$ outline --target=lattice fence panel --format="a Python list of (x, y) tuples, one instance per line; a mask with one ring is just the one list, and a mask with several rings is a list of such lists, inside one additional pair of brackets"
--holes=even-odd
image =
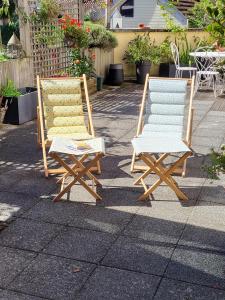
[[(48, 24), (30, 24), (30, 34), (31, 46), (33, 62), (34, 84), (36, 83), (36, 79), (37, 75), (44, 77), (50, 77), (59, 75), (66, 71), (66, 70), (70, 64), (70, 60), (69, 53), (68, 49), (62, 41), (59, 42), (55, 45), (48, 45), (39, 41), (40, 32), (42, 32), (42, 36), (54, 36), (55, 29), (58, 28), (59, 29), (61, 25), (59, 24), (58, 19)], [(80, 19), (80, 9), (79, 0), (59, 0), (60, 5), (62, 8), (62, 14), (66, 14), (71, 16), (71, 17)], [(37, 1), (33, 0), (28, 0), (28, 4), (29, 14), (32, 14), (37, 8)]]

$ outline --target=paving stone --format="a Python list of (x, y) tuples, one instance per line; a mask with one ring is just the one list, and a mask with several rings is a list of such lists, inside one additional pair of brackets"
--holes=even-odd
[(218, 128), (211, 130), (213, 129), (205, 128), (207, 129), (201, 128), (203, 129), (199, 128), (194, 132), (194, 136), (204, 137), (215, 136), (219, 138), (219, 137), (222, 138), (224, 137), (224, 128), (220, 128), (220, 130), (218, 130)]
[(18, 293), (6, 290), (0, 290), (0, 300), (40, 300), (44, 298), (35, 297), (33, 296), (20, 293)]
[(225, 291), (216, 289), (214, 288), (209, 288), (197, 285), (187, 283), (183, 282), (174, 281), (174, 280), (163, 279), (161, 283), (154, 299), (157, 300), (224, 300), (225, 298)]
[(189, 218), (188, 223), (185, 229), (179, 242), (179, 244), (184, 245), (197, 247), (205, 249), (220, 251), (224, 251), (225, 247), (225, 206), (209, 202), (199, 201), (193, 210), (192, 214)]
[(219, 137), (214, 137), (210, 136), (204, 137), (197, 136), (195, 135), (192, 140), (192, 146), (194, 150), (196, 146), (206, 146), (211, 148), (215, 147), (219, 147), (221, 145), (223, 138)]
[(44, 223), (28, 220), (22, 219), (18, 219), (9, 225), (6, 229), (1, 232), (0, 237), (0, 243), (3, 245), (23, 249), (31, 250), (35, 251), (39, 251), (53, 238), (62, 230), (65, 228), (58, 225)]
[(138, 299), (142, 300), (147, 299), (152, 299), (160, 279), (159, 277), (116, 269), (113, 268), (99, 267), (89, 279), (82, 290), (78, 298), (80, 300), (97, 300), (114, 299), (119, 300)]
[(125, 235), (133, 237), (136, 237), (150, 241), (164, 242), (169, 243), (174, 243), (176, 244), (181, 234), (184, 227), (184, 223), (180, 222), (182, 221), (177, 222), (162, 220), (158, 218), (138, 216), (136, 216), (133, 220), (127, 227), (124, 232)]
[(82, 205), (77, 205), (76, 203), (68, 201), (53, 202), (51, 199), (44, 199), (44, 200), (40, 202), (25, 214), (24, 213), (23, 217), (28, 218), (34, 220), (47, 222), (61, 224), (67, 224), (78, 217), (79, 217), (81, 211), (82, 210), (78, 208)]
[(39, 171), (31, 170), (33, 171), (17, 170), (13, 170), (3, 175), (0, 175), (0, 190), (2, 191), (6, 191), (17, 192), (31, 195), (39, 197), (44, 195), (48, 195), (55, 190), (56, 190), (57, 186), (56, 185), (56, 181), (53, 177), (45, 178), (41, 172)]
[(160, 201), (162, 202), (155, 201), (151, 201), (152, 207), (144, 207), (140, 208), (137, 214), (129, 224), (124, 231), (124, 234), (131, 237), (135, 237), (143, 239), (150, 241), (170, 243), (176, 243), (180, 237), (188, 217), (192, 211), (192, 206), (183, 207), (179, 202), (172, 202)]
[(224, 180), (217, 180), (213, 181), (209, 179), (208, 179), (202, 188), (201, 193), (199, 199), (204, 201), (221, 204), (225, 204), (225, 195)]
[(200, 248), (178, 246), (174, 252), (165, 274), (166, 277), (192, 283), (200, 284), (215, 288), (225, 289), (225, 257), (223, 253), (217, 253), (208, 251), (204, 251)]
[(178, 244), (182, 245), (189, 246), (197, 248), (201, 248), (209, 250), (213, 250), (225, 252), (225, 226), (223, 225), (215, 224), (211, 224), (207, 226), (206, 224), (197, 226), (198, 225), (192, 225), (188, 224), (185, 229)]
[(41, 254), (26, 269), (9, 285), (9, 288), (18, 291), (25, 293), (31, 294), (35, 296), (43, 297), (53, 299), (67, 299), (69, 300), (76, 299), (75, 294), (80, 289), (87, 279), (88, 277), (95, 267), (95, 266), (90, 264), (68, 259), (56, 257), (53, 257)]
[(3, 287), (7, 286), (14, 278), (17, 275), (34, 259), (35, 255), (35, 254), (30, 252), (14, 249), (9, 248), (0, 246), (0, 254), (1, 252), (0, 259), (0, 286)]
[(107, 207), (103, 207), (87, 205), (77, 205), (75, 209), (76, 209), (77, 215), (70, 219), (69, 225), (81, 228), (97, 230), (110, 233), (117, 233), (121, 232), (128, 223), (134, 214), (112, 209), (114, 208)]
[(115, 239), (114, 235), (88, 230), (79, 229), (75, 228), (69, 228), (57, 237), (48, 245), (44, 251), (46, 253), (57, 255), (65, 257), (70, 258), (92, 262), (98, 262), (106, 255), (107, 251)]
[(174, 247), (165, 243), (161, 243), (153, 241), (145, 241), (140, 239), (132, 238), (121, 236), (111, 248), (104, 259), (102, 263), (103, 265), (141, 272), (150, 274), (159, 275), (163, 274), (169, 261), (171, 255), (173, 251)]
[(39, 200), (38, 198), (33, 196), (29, 196), (25, 194), (6, 192), (0, 192), (0, 221), (5, 221), (9, 220), (14, 217), (22, 214), (36, 204)]

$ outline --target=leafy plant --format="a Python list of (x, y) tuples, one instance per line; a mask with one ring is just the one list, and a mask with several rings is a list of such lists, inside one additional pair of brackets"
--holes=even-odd
[(70, 17), (66, 15), (58, 21), (62, 24), (62, 29), (64, 33), (65, 39), (69, 47), (87, 48), (88, 47), (89, 39), (89, 35), (90, 29), (86, 27), (78, 20)]
[(170, 45), (171, 42), (170, 41), (168, 37), (160, 44), (159, 49), (160, 47), (160, 63), (168, 63), (173, 61)]
[(210, 165), (204, 166), (203, 169), (207, 172), (209, 177), (213, 179), (219, 179), (219, 174), (225, 172), (225, 145), (223, 145), (220, 152), (218, 152), (212, 149), (212, 151), (210, 154), (210, 159), (211, 161)]
[(208, 4), (206, 8), (210, 22), (206, 29), (210, 34), (217, 42), (219, 46), (225, 46), (225, 0), (214, 0), (216, 1), (211, 0), (209, 4)]
[(90, 22), (85, 22), (84, 24), (85, 28), (90, 28), (89, 43), (89, 48), (99, 48), (106, 49), (106, 50), (115, 48), (118, 44), (118, 42), (115, 36), (111, 31), (107, 30), (104, 26)]
[(38, 15), (41, 20), (47, 20), (55, 18), (57, 18), (61, 11), (61, 9), (59, 3), (55, 0), (40, 0), (40, 7), (38, 10)]
[(85, 74), (88, 76), (89, 76), (93, 75), (94, 69), (94, 61), (95, 57), (94, 55), (90, 53), (90, 56), (84, 55), (86, 54), (81, 54), (80, 50), (78, 49), (72, 49), (71, 52), (71, 59), (72, 63), (70, 69), (69, 67), (69, 72), (72, 76), (79, 77)]
[(213, 7), (214, 5), (212, 1), (210, 0), (202, 0), (200, 1), (195, 3), (194, 7), (190, 10), (189, 23), (189, 27), (194, 28), (202, 28), (202, 29), (209, 25), (210, 21), (207, 10), (207, 7)]
[(1, 91), (2, 96), (5, 97), (17, 97), (21, 95), (20, 91), (16, 88), (13, 81), (8, 79), (6, 85), (2, 86)]
[(49, 45), (47, 46), (54, 45), (52, 46), (59, 44), (63, 41), (64, 37), (64, 34), (62, 30), (59, 26), (49, 25), (43, 25), (40, 30), (35, 36), (36, 42), (41, 43), (39, 44), (44, 44)]
[(34, 23), (39, 23), (39, 22), (43, 23), (47, 23), (53, 19), (55, 19), (60, 15), (61, 9), (61, 8), (57, 0), (40, 0), (40, 1), (36, 10), (35, 10), (29, 15), (25, 12), (23, 8), (19, 7), (18, 8), (18, 12), (21, 16), (21, 18), (25, 24), (27, 22)]
[(145, 61), (151, 62), (155, 64), (159, 63), (160, 61), (160, 47), (155, 45), (155, 41), (152, 41), (149, 34), (147, 33), (148, 34), (141, 35), (137, 35), (133, 40), (129, 42), (127, 50), (125, 52), (124, 57), (124, 61), (125, 59), (127, 63), (141, 63)]

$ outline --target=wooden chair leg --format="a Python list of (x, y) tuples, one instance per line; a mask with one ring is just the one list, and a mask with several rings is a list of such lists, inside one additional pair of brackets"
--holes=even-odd
[(136, 157), (135, 151), (133, 151), (132, 159), (131, 164), (131, 173), (135, 172), (134, 171), (134, 168)]
[(38, 106), (37, 109), (37, 122), (36, 120), (37, 124), (36, 122), (37, 126), (37, 144), (40, 149), (41, 147), (41, 135), (40, 120), (40, 111)]
[(43, 160), (44, 164), (44, 169), (45, 177), (47, 178), (49, 175), (48, 168), (47, 155), (46, 150), (46, 146), (44, 142), (42, 145)]

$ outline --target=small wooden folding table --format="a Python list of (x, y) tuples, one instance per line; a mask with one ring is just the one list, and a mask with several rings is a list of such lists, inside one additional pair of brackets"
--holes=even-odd
[[(65, 168), (66, 172), (58, 181), (57, 183), (61, 183), (61, 188), (59, 194), (54, 198), (53, 202), (59, 201), (77, 182), (81, 185), (97, 200), (102, 200), (101, 196), (94, 190), (94, 185), (101, 185), (98, 179), (92, 174), (91, 169), (105, 154), (105, 146), (103, 138), (97, 138), (86, 140), (79, 141), (71, 139), (60, 137), (55, 137), (52, 142), (49, 152), (50, 156), (63, 167)], [(84, 179), (85, 177), (92, 180), (92, 187), (89, 186)], [(72, 177), (72, 179), (67, 182), (67, 178), (68, 179)]]

